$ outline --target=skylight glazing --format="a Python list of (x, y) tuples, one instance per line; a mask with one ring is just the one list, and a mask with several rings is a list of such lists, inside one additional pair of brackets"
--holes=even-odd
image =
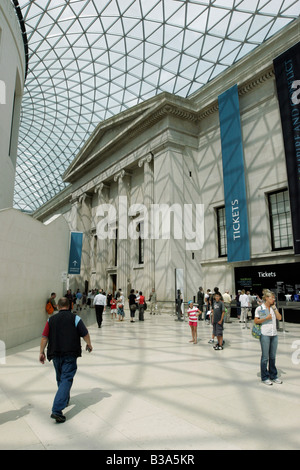
[(26, 27), (29, 46), (29, 66), (22, 106), (15, 191), (15, 207), (28, 212), (34, 211), (63, 189), (65, 185), (61, 176), (96, 126), (102, 121), (164, 91), (184, 97), (189, 96), (299, 16), (299, 0), (105, 0), (19, 0)]

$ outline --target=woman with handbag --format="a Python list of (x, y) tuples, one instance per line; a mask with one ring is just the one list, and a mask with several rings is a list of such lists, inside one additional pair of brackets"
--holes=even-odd
[(278, 342), (278, 338), (276, 324), (276, 320), (281, 320), (281, 316), (275, 304), (275, 294), (267, 289), (264, 293), (262, 305), (256, 308), (254, 321), (256, 325), (260, 325), (261, 329), (260, 341), (261, 345), (261, 380), (266, 385), (273, 385), (273, 383), (281, 384), (282, 382), (278, 377), (276, 366), (276, 355)]

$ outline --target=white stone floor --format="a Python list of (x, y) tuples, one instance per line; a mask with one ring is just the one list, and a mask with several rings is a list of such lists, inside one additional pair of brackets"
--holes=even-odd
[(300, 419), (300, 325), (286, 324), (286, 332), (279, 332), (279, 345), (277, 357), (277, 367), (284, 384), (268, 387), (262, 384), (259, 376), (260, 344), (236, 321), (226, 326), (224, 336), (226, 343), (223, 351), (215, 351), (209, 343), (212, 328), (200, 321), (198, 328), (198, 345), (190, 344), (190, 330), (187, 322), (177, 323), (174, 316), (166, 314), (155, 316), (146, 313), (144, 322), (130, 323), (128, 315), (124, 322), (112, 321), (109, 314), (104, 315), (103, 327), (99, 330), (95, 324), (89, 327), (94, 349), (91, 355), (84, 350), (82, 358), (78, 358), (78, 370), (74, 381), (70, 406), (65, 411), (66, 423), (58, 424), (50, 418), (52, 402), (56, 389), (55, 375), (52, 363), (43, 365), (38, 362), (39, 339), (7, 351), (5, 364), (0, 364), (0, 449), (37, 450), (108, 450), (112, 451), (173, 450), (195, 450), (300, 449), (299, 423)]

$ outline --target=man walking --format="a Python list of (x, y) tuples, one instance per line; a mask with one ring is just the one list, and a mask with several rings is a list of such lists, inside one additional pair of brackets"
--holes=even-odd
[(106, 301), (106, 296), (102, 293), (102, 289), (100, 289), (99, 293), (94, 297), (94, 301), (93, 303), (95, 307), (97, 324), (98, 324), (98, 328), (101, 328), (103, 316), (103, 311), (105, 311), (106, 307), (107, 299)]
[(58, 389), (53, 402), (51, 418), (55, 419), (59, 423), (63, 423), (66, 419), (62, 412), (68, 404), (70, 397), (70, 392), (75, 374), (77, 370), (77, 357), (81, 357), (81, 343), (80, 338), (82, 337), (87, 344), (87, 350), (92, 351), (90, 336), (87, 329), (79, 316), (72, 313), (69, 308), (69, 300), (64, 297), (59, 300), (58, 305), (59, 312), (48, 320), (43, 332), (40, 347), (40, 353), (39, 360), (44, 365), (46, 358), (45, 349), (48, 344), (47, 353), (47, 359), (53, 363), (56, 373), (56, 377)]

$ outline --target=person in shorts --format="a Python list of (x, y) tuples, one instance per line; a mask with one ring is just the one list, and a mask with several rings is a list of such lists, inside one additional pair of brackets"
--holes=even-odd
[(223, 348), (223, 324), (225, 313), (225, 309), (224, 302), (221, 301), (221, 294), (219, 293), (215, 293), (214, 298), (212, 304), (212, 310), (211, 310), (213, 329), (213, 337), (216, 336), (218, 340), (217, 346), (213, 346), (215, 350), (222, 350)]
[(189, 323), (191, 330), (192, 336), (192, 340), (189, 341), (193, 343), (197, 345), (197, 332), (198, 316), (202, 314), (202, 312), (197, 308), (199, 307), (194, 307), (193, 302), (190, 300), (188, 303), (188, 308), (187, 312), (189, 319)]
[(111, 315), (111, 317), (112, 319), (117, 317), (117, 302), (113, 297), (110, 301)]

